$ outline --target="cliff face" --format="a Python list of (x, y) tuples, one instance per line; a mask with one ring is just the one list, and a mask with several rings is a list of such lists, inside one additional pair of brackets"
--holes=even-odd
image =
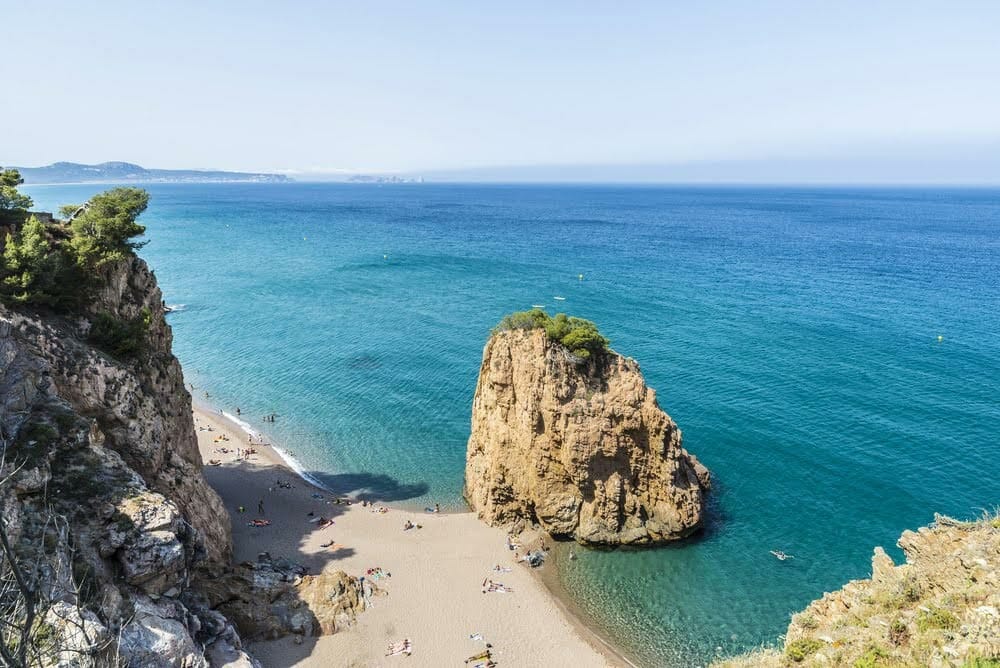
[(785, 637), (783, 650), (755, 653), (718, 664), (717, 668), (804, 666), (914, 666), (953, 667), (996, 666), (1000, 660), (1000, 518), (994, 517), (964, 524), (938, 515), (933, 526), (904, 532), (898, 542), (907, 562), (897, 566), (880, 547), (874, 550), (871, 579), (854, 581), (810, 604), (805, 610), (793, 616)]
[[(112, 655), (132, 666), (207, 666), (206, 652), (211, 651), (247, 666), (253, 662), (241, 651), (239, 635), (222, 615), (200, 604), (191, 585), (196, 569), (218, 570), (227, 567), (231, 552), (230, 525), (221, 501), (202, 476), (188, 393), (184, 388), (180, 365), (171, 353), (171, 331), (164, 319), (160, 292), (144, 261), (132, 258), (106, 268), (104, 287), (79, 318), (58, 317), (33, 310), (0, 308), (0, 432), (3, 460), (0, 479), (11, 476), (0, 488), (0, 502), (8, 535), (25, 563), (49, 589), (47, 599), (57, 602), (45, 612), (45, 622), (61, 640), (60, 646), (83, 651), (64, 654), (65, 665), (108, 665)], [(88, 343), (87, 333), (100, 312), (121, 320), (146, 318), (145, 348), (137, 355), (119, 360)]]
[(467, 450), (465, 496), (480, 518), (493, 525), (513, 524), (520, 520), (535, 522), (552, 535), (571, 536), (585, 544), (652, 544), (683, 537), (698, 527), (702, 520), (704, 495), (709, 485), (709, 472), (681, 447), (681, 430), (657, 405), (654, 391), (646, 386), (636, 362), (609, 351), (582, 363), (538, 329), (498, 332), (486, 345), (473, 405), (472, 431)]

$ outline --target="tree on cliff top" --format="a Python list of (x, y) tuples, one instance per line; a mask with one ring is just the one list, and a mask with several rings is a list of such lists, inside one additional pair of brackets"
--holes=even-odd
[[(22, 226), (15, 224), (5, 237), (0, 256), (0, 301), (7, 304), (33, 304), (68, 309), (78, 306), (93, 286), (100, 282), (101, 274), (95, 270), (108, 263), (128, 257), (142, 244), (132, 240), (146, 231), (135, 219), (147, 208), (149, 196), (144, 190), (133, 188), (117, 188), (95, 196), (86, 204), (74, 209), (75, 216), (69, 223), (45, 224), (32, 215)], [(31, 200), (16, 200), (27, 206), (31, 206)], [(20, 179), (7, 176), (7, 181), (14, 183)], [(16, 193), (16, 186), (9, 186), (10, 191)], [(5, 196), (8, 203), (15, 199)]]
[(27, 211), (34, 205), (31, 198), (18, 192), (17, 187), (23, 183), (23, 179), (18, 171), (13, 169), (0, 171), (0, 224), (5, 224), (22, 221)]
[(550, 317), (544, 310), (535, 308), (529, 311), (516, 312), (505, 316), (493, 331), (497, 332), (518, 329), (543, 329), (549, 338), (559, 343), (568, 349), (570, 353), (579, 358), (584, 359), (608, 350), (609, 340), (600, 333), (595, 323), (581, 318), (571, 317), (563, 313)]
[(7, 301), (22, 303), (34, 302), (50, 304), (57, 300), (56, 281), (59, 274), (61, 256), (52, 251), (45, 227), (35, 216), (31, 216), (22, 228), (6, 235), (0, 268), (0, 295)]
[(107, 263), (123, 259), (143, 244), (132, 239), (145, 233), (145, 227), (137, 223), (136, 219), (148, 206), (149, 194), (143, 189), (122, 187), (95, 196), (85, 206), (85, 210), (74, 218), (70, 224), (72, 233), (70, 244), (80, 265), (87, 268), (97, 268)]

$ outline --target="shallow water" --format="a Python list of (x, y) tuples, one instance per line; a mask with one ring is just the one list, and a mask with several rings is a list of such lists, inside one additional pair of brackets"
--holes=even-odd
[[(682, 428), (686, 447), (712, 469), (716, 482), (709, 525), (701, 537), (677, 546), (641, 552), (579, 551), (562, 576), (578, 605), (631, 654), (649, 666), (689, 666), (773, 640), (784, 630), (790, 613), (849, 579), (867, 576), (872, 546), (892, 546), (901, 530), (928, 523), (936, 511), (967, 518), (1000, 503), (1000, 445), (995, 437), (1000, 406), (1000, 190), (945, 190), (455, 186), (156, 184), (146, 222), (152, 240), (141, 252), (155, 269), (168, 303), (185, 305), (170, 316), (184, 372), (202, 394), (287, 444), (306, 468), (330, 486), (418, 507), (437, 501), (459, 509), (470, 408), (483, 345), (491, 327), (507, 312), (542, 304), (596, 321), (618, 351), (637, 359), (664, 407)], [(41, 209), (83, 200), (99, 186), (28, 187)], [(779, 563), (767, 551), (780, 548), (796, 558)], [(274, 424), (259, 419), (277, 412)]]

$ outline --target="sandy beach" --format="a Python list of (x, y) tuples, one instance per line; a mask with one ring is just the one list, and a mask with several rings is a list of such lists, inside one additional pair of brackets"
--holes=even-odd
[[(472, 513), (437, 514), (389, 508), (384, 512), (373, 511), (383, 503), (367, 507), (332, 503), (333, 495), (310, 485), (295, 473), (271, 447), (253, 443), (257, 453), (244, 460), (237, 459), (236, 449), (248, 447), (248, 436), (239, 425), (219, 413), (199, 406), (194, 412), (203, 461), (220, 460), (222, 464), (204, 467), (206, 479), (218, 491), (231, 515), (235, 561), (255, 560), (260, 552), (286, 557), (308, 566), (313, 573), (329, 567), (360, 577), (375, 566), (392, 575), (375, 583), (386, 593), (372, 598), (373, 605), (358, 617), (357, 625), (343, 632), (296, 643), (293, 638), (251, 644), (250, 651), (268, 667), (303, 666), (462, 666), (465, 659), (483, 651), (487, 642), (492, 645), (492, 659), (500, 666), (569, 666), (579, 668), (628, 665), (573, 619), (526, 564), (515, 563), (514, 552), (507, 548), (505, 532), (482, 524)], [(412, 641), (411, 656), (385, 656), (387, 644), (405, 639)], [(486, 578), (505, 585), (512, 593), (482, 593)], [(335, 520), (333, 525), (321, 530), (311, 521), (320, 516)], [(272, 521), (268, 527), (247, 526), (257, 516)], [(423, 527), (403, 531), (408, 520)], [(537, 537), (523, 547), (537, 547)], [(511, 571), (494, 572), (496, 565)]]

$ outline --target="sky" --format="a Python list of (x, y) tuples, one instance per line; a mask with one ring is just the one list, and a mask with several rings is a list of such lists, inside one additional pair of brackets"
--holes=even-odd
[(763, 173), (779, 181), (818, 172), (833, 180), (1000, 181), (1000, 2), (767, 1), (751, 2), (339, 2), (64, 2), (0, 0), (4, 70), (0, 96), (0, 164), (36, 166), (62, 160), (87, 163), (121, 159), (151, 167), (281, 171), (296, 175), (395, 173), (500, 179), (584, 175), (583, 179), (643, 173), (651, 180), (722, 180)]

